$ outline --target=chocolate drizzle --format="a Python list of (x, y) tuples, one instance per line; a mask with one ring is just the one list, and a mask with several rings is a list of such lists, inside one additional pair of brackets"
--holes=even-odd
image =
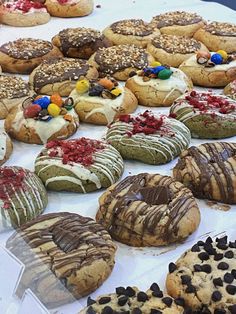
[(174, 11), (172, 12), (167, 12), (154, 17), (152, 21), (152, 22), (157, 28), (161, 28), (163, 27), (176, 25), (183, 26), (189, 25), (201, 22), (203, 18), (195, 13), (193, 13), (182, 11)]
[(118, 21), (112, 24), (111, 25), (110, 27), (114, 33), (120, 34), (123, 35), (129, 35), (143, 37), (152, 34), (153, 30), (150, 25), (146, 23), (141, 19), (131, 19), (127, 20), (124, 20)]
[(212, 22), (205, 26), (205, 30), (213, 35), (226, 36), (232, 37), (236, 37), (236, 26), (235, 24), (218, 22)]

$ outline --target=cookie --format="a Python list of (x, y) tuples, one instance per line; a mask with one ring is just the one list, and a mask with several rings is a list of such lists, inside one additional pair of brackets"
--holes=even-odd
[(146, 292), (140, 290), (136, 287), (116, 287), (116, 293), (101, 296), (94, 300), (89, 297), (87, 301), (87, 307), (78, 313), (81, 314), (86, 314), (93, 313), (104, 314), (109, 313), (113, 314), (118, 313), (132, 313), (143, 314), (141, 313), (150, 314), (173, 314), (184, 313), (184, 300), (181, 298), (174, 299), (163, 293), (160, 289), (157, 283), (153, 283), (150, 287)]
[(160, 30), (162, 34), (163, 34), (192, 37), (197, 30), (205, 25), (205, 23), (201, 16), (200, 16), (195, 13), (188, 12), (182, 11), (172, 11), (170, 12), (166, 12), (158, 15), (154, 17), (153, 18), (151, 22), (152, 25)]
[(22, 225), (31, 220), (43, 212), (43, 211), (47, 205), (48, 200), (46, 191), (41, 181), (34, 173), (27, 169), (20, 167), (13, 166), (9, 167), (0, 167), (0, 205), (1, 209), (0, 220), (0, 232), (7, 230), (11, 228), (16, 228)]
[(193, 87), (191, 80), (180, 70), (172, 67), (164, 66), (160, 65), (157, 66), (147, 67), (137, 73), (128, 79), (125, 86), (132, 91), (137, 98), (140, 105), (147, 106), (155, 107), (164, 106), (169, 106), (179, 97), (187, 91), (190, 91)]
[(96, 69), (88, 64), (85, 60), (76, 59), (68, 58), (63, 58), (55, 59), (51, 60), (46, 60), (33, 70), (34, 71), (30, 74), (29, 81), (31, 87), (36, 93), (41, 94), (51, 95), (57, 93), (63, 96), (68, 96), (74, 88), (77, 81), (80, 77), (85, 77), (89, 79), (95, 79), (98, 77), (98, 73)]
[(197, 85), (205, 87), (224, 87), (233, 80), (236, 79), (236, 54), (228, 55), (224, 50), (220, 50), (216, 53), (214, 52), (208, 53), (204, 51), (200, 51), (195, 55), (184, 61), (179, 67), (184, 73), (190, 77), (194, 85)]
[(173, 67), (179, 67), (181, 63), (188, 59), (193, 55), (199, 50), (208, 51), (208, 49), (200, 42), (193, 38), (189, 38), (184, 36), (168, 35), (164, 34), (154, 38), (148, 45), (147, 50), (154, 58), (163, 64), (167, 64)]
[(14, 76), (8, 76), (0, 75), (0, 119), (2, 119), (6, 118), (11, 109), (20, 104), (27, 98), (33, 95), (33, 92), (30, 90), (29, 86), (22, 78)]
[(231, 98), (235, 100), (236, 100), (236, 80), (235, 80), (231, 82), (224, 88), (224, 91), (223, 91), (226, 96)]
[(65, 18), (72, 17), (76, 17), (85, 16), (91, 14), (93, 10), (94, 4), (93, 0), (46, 0), (45, 3), (47, 9), (51, 16), (62, 17), (67, 17)]
[(236, 305), (236, 258), (236, 242), (228, 241), (227, 236), (213, 240), (209, 237), (204, 241), (199, 241), (188, 250), (174, 263), (169, 263), (169, 273), (167, 277), (166, 284), (168, 293), (173, 297), (179, 297), (184, 299), (186, 306), (190, 306), (195, 313), (211, 314), (235, 313)]
[(219, 139), (236, 135), (236, 101), (226, 96), (214, 94), (210, 92), (197, 92), (195, 90), (182, 96), (176, 100), (170, 109), (170, 115), (176, 119), (184, 123), (189, 129), (191, 131), (192, 137), (197, 138)]
[(196, 202), (191, 191), (181, 183), (174, 180), (170, 177), (157, 174), (142, 173), (137, 175), (127, 177), (119, 183), (113, 185), (104, 193), (100, 196), (99, 201), (100, 206), (96, 216), (97, 223), (101, 223), (114, 239), (127, 245), (140, 247), (147, 246), (160, 246), (182, 241), (196, 230), (200, 222), (200, 212)]
[(0, 48), (0, 64), (4, 72), (16, 73), (23, 74), (28, 74), (44, 60), (48, 59), (53, 58), (61, 57), (62, 55), (59, 49), (51, 44), (50, 42), (44, 40), (29, 38), (22, 38), (14, 41), (3, 44)]
[(181, 182), (190, 189), (191, 189), (194, 195), (199, 198), (212, 200), (230, 204), (236, 204), (236, 198), (235, 188), (236, 180), (236, 175), (235, 171), (236, 167), (236, 143), (217, 142), (215, 143), (208, 143), (202, 144), (197, 147), (193, 146), (181, 153), (180, 158), (173, 170), (173, 174), (175, 179)]
[(194, 34), (194, 38), (203, 42), (210, 51), (216, 51), (220, 49), (222, 49), (229, 53), (231, 53), (235, 52), (236, 42), (236, 24), (227, 23), (223, 22), (218, 22), (214, 21), (210, 23), (201, 28)]
[(106, 48), (101, 48), (89, 59), (89, 63), (96, 67), (101, 77), (102, 76), (110, 75), (119, 80), (124, 81), (128, 79), (130, 72), (141, 69), (149, 64), (154, 61), (154, 58), (142, 48), (134, 45), (119, 45), (115, 46)]
[(76, 87), (69, 96), (74, 100), (75, 110), (79, 116), (80, 121), (86, 122), (94, 124), (105, 125), (109, 124), (121, 114), (128, 114), (134, 112), (137, 107), (138, 103), (136, 98), (130, 90), (119, 85), (118, 82), (111, 78), (103, 78), (96, 81), (81, 80), (77, 82)]
[(8, 240), (6, 246), (25, 266), (24, 272), (17, 290), (17, 295), (22, 296), (24, 290), (30, 288), (35, 295), (48, 307), (54, 307), (73, 301), (89, 294), (95, 290), (105, 281), (112, 271), (114, 264), (114, 257), (116, 250), (116, 246), (112, 241), (108, 233), (98, 224), (93, 219), (81, 216), (77, 214), (62, 212), (61, 213), (49, 214), (43, 215), (18, 229)]
[(103, 33), (114, 45), (131, 44), (145, 48), (150, 41), (156, 36), (160, 35), (160, 30), (153, 28), (150, 24), (145, 22), (141, 19), (127, 19), (125, 20), (121, 20), (114, 23), (104, 29)]
[(149, 164), (163, 164), (172, 160), (181, 153), (180, 152), (188, 147), (191, 137), (190, 132), (184, 124), (176, 120), (163, 115), (154, 115), (152, 112), (146, 111), (144, 113), (137, 115), (121, 115), (115, 122), (110, 125), (106, 135), (107, 141), (118, 150), (124, 159), (134, 159)]
[(75, 133), (79, 125), (79, 121), (78, 116), (74, 110), (73, 105), (73, 100), (69, 98), (63, 101), (59, 95), (55, 94), (49, 98), (45, 96), (39, 96), (35, 98), (34, 97), (26, 99), (22, 104), (12, 109), (12, 110), (6, 118), (5, 123), (5, 130), (11, 137), (20, 141), (31, 144), (44, 144), (50, 140), (65, 139), (69, 137)]
[(39, 25), (47, 23), (50, 19), (50, 15), (49, 15), (45, 6), (42, 2), (38, 1), (24, 0), (15, 0), (17, 1), (9, 0), (5, 0), (0, 6), (0, 23), (18, 27), (26, 27)]
[(75, 28), (68, 28), (61, 31), (56, 35), (52, 39), (52, 43), (59, 48), (65, 57), (79, 58), (84, 59), (89, 59), (92, 54), (96, 52), (99, 48), (112, 46), (110, 42), (100, 31), (90, 28), (80, 27)]
[(0, 166), (6, 162), (9, 158), (12, 152), (13, 148), (13, 147), (12, 143), (7, 133), (2, 130), (0, 130)]
[(102, 188), (106, 188), (113, 184), (119, 179), (123, 172), (123, 161), (119, 153), (110, 145), (103, 141), (92, 140), (84, 138), (65, 141), (55, 141), (49, 142), (36, 159), (35, 164), (35, 173), (41, 178), (47, 189), (59, 191), (63, 191), (80, 192), (84, 193), (94, 191)]

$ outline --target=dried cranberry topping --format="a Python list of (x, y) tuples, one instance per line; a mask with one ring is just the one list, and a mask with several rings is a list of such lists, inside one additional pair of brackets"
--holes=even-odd
[(18, 1), (11, 3), (7, 3), (5, 6), (10, 9), (11, 8), (15, 10), (19, 10), (23, 12), (23, 13), (27, 13), (31, 8), (36, 9), (40, 9), (45, 8), (44, 4), (43, 4), (40, 2), (28, 0), (18, 0)]
[(57, 2), (61, 4), (65, 4), (69, 1), (67, 0), (56, 0), (59, 1)]

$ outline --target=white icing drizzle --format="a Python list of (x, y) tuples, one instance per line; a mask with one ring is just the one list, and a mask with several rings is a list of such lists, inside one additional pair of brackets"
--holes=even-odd
[(0, 160), (3, 160), (5, 158), (6, 152), (6, 148), (8, 135), (3, 131), (0, 131)]

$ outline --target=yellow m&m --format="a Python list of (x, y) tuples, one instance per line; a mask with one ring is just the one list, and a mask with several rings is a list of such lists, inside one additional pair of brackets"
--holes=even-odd
[(151, 67), (154, 67), (161, 66), (161, 63), (157, 61), (154, 61), (151, 63)]
[(121, 94), (122, 94), (122, 90), (118, 88), (113, 88), (115, 89), (111, 90), (111, 94), (112, 94), (117, 97), (118, 96)]
[(61, 108), (57, 105), (53, 103), (49, 104), (49, 105), (47, 109), (49, 114), (50, 115), (54, 117), (59, 116), (60, 114)]
[(83, 79), (78, 81), (77, 80), (76, 87), (76, 91), (80, 94), (86, 93), (88, 90), (90, 86), (90, 84), (88, 80), (87, 79)]
[(216, 53), (220, 54), (224, 60), (227, 60), (228, 56), (227, 52), (223, 50), (218, 50)]

